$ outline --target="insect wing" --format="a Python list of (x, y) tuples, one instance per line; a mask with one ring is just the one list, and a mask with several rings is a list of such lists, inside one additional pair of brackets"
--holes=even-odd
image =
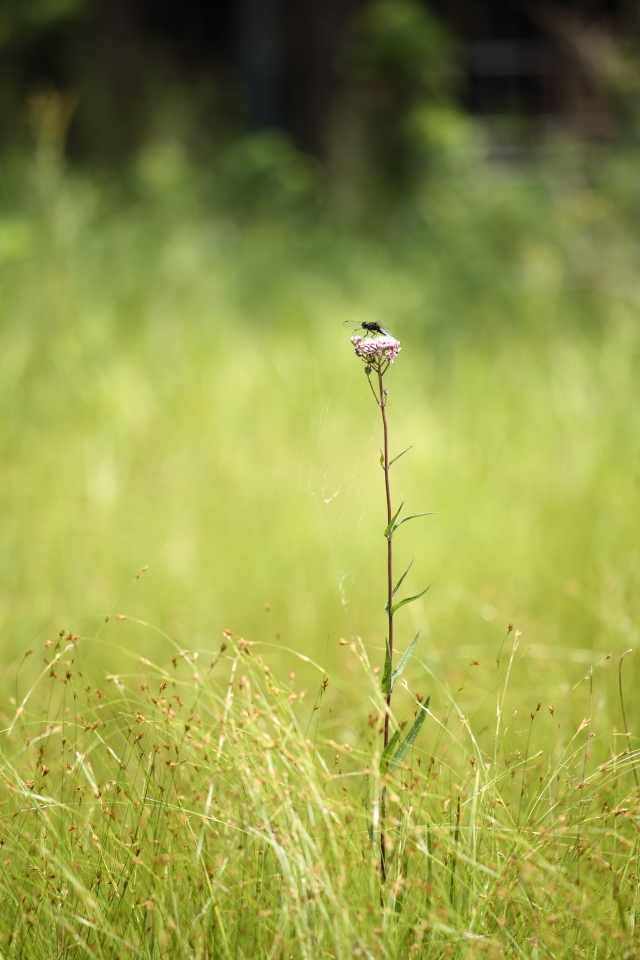
[(382, 335), (392, 337), (393, 335), (385, 328), (381, 326), (378, 322), (373, 321), (362, 325), (370, 332), (378, 335)]
[(377, 321), (344, 320), (343, 325), (354, 332), (364, 336), (377, 336), (375, 335), (393, 336), (387, 329), (382, 327)]

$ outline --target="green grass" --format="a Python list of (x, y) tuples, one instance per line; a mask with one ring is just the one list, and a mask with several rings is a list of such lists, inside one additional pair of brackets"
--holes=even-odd
[[(454, 157), (382, 231), (368, 235), (283, 201), (253, 215), (200, 205), (186, 174), (144, 183), (147, 199), (134, 201), (114, 186), (34, 167), (30, 182), (8, 182), (0, 226), (1, 285), (0, 367), (0, 612), (3, 661), (0, 955), (10, 957), (414, 957), (635, 957), (637, 830), (635, 655), (624, 660), (628, 740), (618, 693), (619, 657), (637, 641), (639, 443), (636, 188), (624, 158), (613, 156), (595, 174), (561, 159), (548, 171), (501, 172)], [(396, 452), (414, 446), (393, 469), (394, 496), (412, 511), (441, 511), (397, 532), (398, 571), (417, 555), (407, 586), (432, 590), (396, 616), (399, 651), (421, 630), (419, 647), (394, 695), (395, 723), (414, 718), (414, 691), (431, 697), (430, 711), (411, 756), (388, 775), (391, 877), (381, 894), (371, 833), (381, 792), (378, 670), (384, 658), (384, 513), (378, 416), (342, 324), (345, 319), (378, 319), (403, 340), (403, 350), (389, 375), (391, 432)]]
[[(566, 723), (566, 705), (557, 715), (513, 710), (509, 697), (509, 674), (516, 669), (519, 637), (514, 632), (491, 696), (494, 716), (491, 727), (477, 733), (451, 697), (441, 717), (429, 711), (418, 748), (381, 779), (379, 747), (383, 702), (362, 644), (346, 645), (345, 657), (357, 666), (362, 709), (331, 719), (320, 669), (311, 690), (301, 690), (293, 671), (289, 684), (280, 682), (256, 646), (227, 634), (219, 652), (181, 650), (165, 668), (123, 653), (123, 671), (100, 689), (91, 686), (91, 668), (78, 669), (85, 647), (99, 638), (65, 636), (50, 646), (42, 682), (21, 703), (5, 732), (3, 745), (2, 956), (185, 957), (574, 957), (635, 956), (638, 791), (629, 775), (633, 764), (624, 736), (598, 731), (596, 722), (585, 719), (576, 730)], [(382, 782), (387, 787), (387, 882), (380, 886), (378, 837)]]

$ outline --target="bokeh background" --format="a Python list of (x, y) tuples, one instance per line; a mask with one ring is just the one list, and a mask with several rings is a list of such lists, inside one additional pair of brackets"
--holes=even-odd
[(402, 340), (403, 350), (389, 377), (392, 438), (396, 451), (414, 447), (394, 468), (395, 495), (412, 511), (440, 511), (403, 527), (397, 538), (399, 571), (416, 555), (408, 583), (411, 593), (435, 582), (426, 596), (397, 615), (400, 648), (420, 629), (422, 661), (473, 704), (485, 695), (509, 621), (522, 631), (521, 690), (559, 699), (595, 664), (613, 665), (638, 636), (640, 421), (637, 384), (640, 354), (640, 10), (631, 2), (454, 0), (234, 0), (3, 0), (0, 4), (0, 452), (0, 660), (9, 679), (26, 653), (64, 628), (105, 642), (83, 647), (96, 669), (122, 669), (123, 650), (164, 660), (174, 652), (168, 639), (134, 622), (149, 621), (186, 649), (217, 647), (225, 627), (265, 645), (288, 669), (288, 648), (302, 651), (332, 671), (340, 696), (358, 695), (338, 639), (362, 636), (375, 659), (384, 647), (384, 515), (378, 415), (343, 321), (378, 320)]

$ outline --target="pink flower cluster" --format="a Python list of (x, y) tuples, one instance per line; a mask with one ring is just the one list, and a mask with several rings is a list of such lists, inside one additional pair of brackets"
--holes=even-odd
[(389, 335), (382, 336), (366, 337), (361, 335), (351, 336), (351, 343), (353, 344), (356, 355), (362, 358), (374, 360), (375, 359), (386, 360), (391, 364), (401, 349), (400, 341)]

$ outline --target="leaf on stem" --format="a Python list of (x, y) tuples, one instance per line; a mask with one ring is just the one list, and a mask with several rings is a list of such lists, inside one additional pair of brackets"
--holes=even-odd
[(384, 669), (381, 684), (382, 695), (389, 696), (391, 692), (392, 658), (388, 640), (389, 639), (385, 638), (386, 649)]
[(399, 520), (397, 518), (399, 511), (397, 512), (388, 528), (388, 532), (385, 533), (385, 536), (389, 536), (393, 534), (398, 527), (405, 522), (418, 517), (439, 514), (441, 511), (434, 511), (424, 512), (406, 516)]
[(390, 739), (382, 754), (380, 762), (380, 771), (383, 775), (389, 767), (389, 761), (401, 735), (403, 727), (406, 725), (403, 721), (399, 726)]
[(402, 456), (411, 449), (412, 449), (412, 444), (411, 446), (402, 451), (402, 452), (393, 458), (389, 463), (389, 467), (395, 462)]
[(418, 735), (426, 717), (430, 701), (430, 697), (428, 697), (424, 705), (420, 704), (420, 710), (408, 734), (396, 749), (388, 768), (393, 771), (404, 759), (413, 745)]
[(415, 637), (401, 658), (397, 666), (391, 675), (390, 682), (390, 689), (392, 691), (395, 684), (402, 674), (406, 666), (415, 647), (420, 635), (420, 631), (419, 630)]
[(388, 538), (393, 532), (396, 526), (403, 521), (400, 521), (396, 524), (397, 519), (404, 505), (404, 500), (392, 518), (390, 522), (385, 529), (384, 536)]
[(380, 453), (380, 464), (384, 469), (384, 454), (382, 450)]
[(400, 601), (396, 604), (392, 605), (391, 610), (391, 617), (401, 607), (419, 598), (425, 594), (430, 588), (433, 584), (433, 582), (422, 591), (418, 594), (404, 599)]
[(392, 596), (395, 596), (396, 593), (409, 572), (415, 560), (415, 554), (409, 565), (397, 583), (392, 592)]
[(367, 829), (370, 841), (373, 842), (374, 838), (373, 827), (370, 817), (370, 779), (369, 774), (365, 774), (364, 787), (364, 798), (363, 803), (367, 820)]

